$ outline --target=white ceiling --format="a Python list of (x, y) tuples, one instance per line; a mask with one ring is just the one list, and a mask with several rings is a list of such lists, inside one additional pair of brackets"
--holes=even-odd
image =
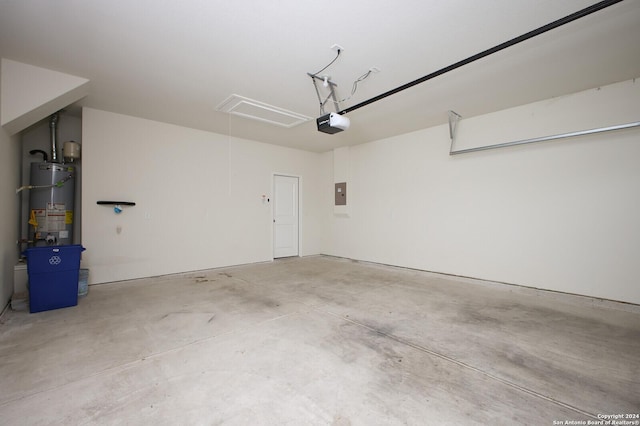
[(90, 79), (90, 92), (81, 105), (185, 126), (319, 152), (346, 145), (353, 145), (444, 123), (449, 109), (468, 117), (629, 79), (640, 76), (640, 0), (625, 0), (606, 9), (348, 114), (352, 125), (348, 131), (332, 135), (317, 132), (315, 120), (287, 129), (215, 111), (232, 93), (315, 118), (320, 114), (317, 97), (308, 73), (318, 71), (335, 57), (330, 47), (337, 42), (345, 50), (327, 72), (338, 85), (338, 97), (348, 97), (353, 81), (373, 66), (382, 70), (360, 84), (354, 97), (339, 106), (344, 109), (416, 79), (595, 3), (591, 0), (351, 0), (336, 2), (293, 0), (208, 0), (137, 0), (133, 1), (95, 0), (0, 0), (0, 53), (2, 57)]

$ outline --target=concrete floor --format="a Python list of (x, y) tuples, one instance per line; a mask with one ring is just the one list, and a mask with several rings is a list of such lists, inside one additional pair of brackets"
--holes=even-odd
[(597, 419), (598, 414), (638, 413), (640, 409), (640, 310), (633, 306), (620, 309), (587, 298), (552, 295), (511, 286), (482, 284), (429, 273), (318, 256), (96, 286), (75, 307), (35, 314), (7, 311), (0, 322), (0, 424), (105, 424), (427, 425), (512, 424), (552, 425), (554, 421)]

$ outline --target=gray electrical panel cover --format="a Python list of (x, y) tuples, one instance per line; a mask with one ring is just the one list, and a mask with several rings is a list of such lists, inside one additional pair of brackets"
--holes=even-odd
[(346, 187), (346, 182), (341, 182), (343, 183), (335, 183), (335, 204), (336, 206), (345, 205), (347, 204)]

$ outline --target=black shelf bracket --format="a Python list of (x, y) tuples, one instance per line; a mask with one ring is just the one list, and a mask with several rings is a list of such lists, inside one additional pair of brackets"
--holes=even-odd
[(131, 206), (135, 206), (136, 204), (135, 202), (125, 201), (97, 201), (97, 204), (100, 205), (114, 205)]

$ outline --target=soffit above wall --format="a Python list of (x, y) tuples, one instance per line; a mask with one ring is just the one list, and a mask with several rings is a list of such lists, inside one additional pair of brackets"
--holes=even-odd
[(74, 76), (2, 58), (1, 62), (0, 85), (0, 124), (12, 135), (21, 131), (51, 114), (77, 101), (87, 95), (89, 91), (88, 79)]

